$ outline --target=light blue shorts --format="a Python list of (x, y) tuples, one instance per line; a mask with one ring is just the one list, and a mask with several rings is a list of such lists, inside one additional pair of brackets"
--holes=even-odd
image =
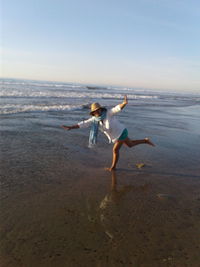
[(125, 128), (122, 133), (118, 139), (119, 140), (121, 141), (126, 139), (128, 136), (128, 130)]

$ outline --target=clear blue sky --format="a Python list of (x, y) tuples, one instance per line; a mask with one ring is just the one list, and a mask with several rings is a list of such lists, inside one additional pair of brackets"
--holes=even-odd
[(3, 64), (2, 77), (7, 77), (33, 79), (61, 81), (102, 84), (121, 85), (133, 87), (180, 90), (200, 90), (200, 0), (89, 0), (1, 0), (1, 47)]

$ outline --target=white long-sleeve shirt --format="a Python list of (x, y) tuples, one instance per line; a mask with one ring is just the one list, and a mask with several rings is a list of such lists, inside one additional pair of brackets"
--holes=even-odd
[[(114, 143), (120, 137), (122, 133), (125, 128), (125, 126), (118, 121), (114, 115), (121, 111), (120, 105), (117, 105), (111, 109), (107, 110), (106, 114), (106, 118), (102, 121), (99, 122), (99, 128), (108, 138), (111, 143), (111, 141)], [(92, 117), (87, 120), (82, 121), (78, 123), (78, 126), (81, 128), (86, 128), (90, 126), (93, 120), (93, 118)]]

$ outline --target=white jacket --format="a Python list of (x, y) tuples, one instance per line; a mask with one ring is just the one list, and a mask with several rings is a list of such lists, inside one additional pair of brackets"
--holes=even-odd
[[(107, 110), (106, 117), (103, 121), (104, 122), (100, 121), (99, 125), (99, 129), (107, 136), (110, 142), (112, 141), (114, 143), (120, 137), (122, 133), (125, 128), (124, 125), (119, 122), (114, 116), (116, 114), (120, 111), (121, 111), (120, 105), (117, 105), (111, 109)], [(78, 126), (81, 128), (86, 128), (90, 126), (92, 122), (93, 118), (92, 117), (87, 120), (82, 121), (78, 123)]]

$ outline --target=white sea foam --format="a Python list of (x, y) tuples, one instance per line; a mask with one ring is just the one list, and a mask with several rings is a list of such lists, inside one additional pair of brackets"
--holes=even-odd
[[(68, 111), (72, 110), (81, 109), (85, 107), (81, 103), (88, 103), (88, 105), (93, 101), (102, 101), (99, 99), (123, 99), (124, 95), (124, 90), (121, 94), (120, 90), (113, 90), (112, 87), (108, 88), (102, 88), (100, 87), (96, 90), (89, 90), (86, 86), (75, 84), (43, 82), (27, 81), (9, 80), (1, 82), (0, 98), (1, 96), (0, 114), (12, 114), (26, 112), (35, 112), (58, 111)], [(157, 98), (157, 96), (148, 95), (136, 94), (130, 91), (128, 95), (129, 100), (142, 99), (148, 98), (151, 99)]]
[[(1, 90), (0, 95), (2, 97), (35, 97), (33, 98), (42, 97), (46, 97), (65, 98), (63, 97), (70, 98), (95, 98), (99, 99), (103, 98), (107, 98), (114, 99), (112, 98), (121, 99), (124, 97), (124, 94), (114, 93), (93, 92), (89, 92), (85, 91), (86, 92), (76, 91), (70, 91), (66, 90), (64, 91), (54, 90), (56, 91), (48, 90), (39, 91), (27, 90), (20, 90), (17, 89), (13, 90)], [(130, 99), (147, 99), (145, 98), (151, 99), (155, 99), (159, 97), (155, 95), (141, 95), (131, 94), (127, 96)]]
[(69, 111), (83, 109), (85, 105), (46, 105), (29, 105), (11, 104), (6, 104), (8, 105), (4, 105), (0, 106), (0, 114), (12, 114), (26, 112), (30, 112), (47, 111)]
[(137, 104), (144, 104), (148, 103), (152, 104), (165, 105), (177, 104), (182, 105), (198, 104), (200, 101), (199, 95), (188, 95), (172, 94), (166, 93), (168, 94), (144, 90), (134, 89), (127, 87), (122, 88), (120, 87), (114, 87), (110, 86), (106, 88), (102, 87), (94, 87), (89, 88), (85, 85), (66, 83), (48, 82), (17, 80), (13, 80), (9, 79), (5, 80), (0, 80), (0, 95), (1, 99), (0, 110), (0, 114), (10, 114), (22, 112), (32, 112), (36, 111), (40, 112), (51, 111), (69, 111), (83, 108), (82, 103), (101, 102), (108, 102), (113, 104), (114, 100), (120, 101), (124, 98), (124, 94), (127, 94), (129, 100)]

